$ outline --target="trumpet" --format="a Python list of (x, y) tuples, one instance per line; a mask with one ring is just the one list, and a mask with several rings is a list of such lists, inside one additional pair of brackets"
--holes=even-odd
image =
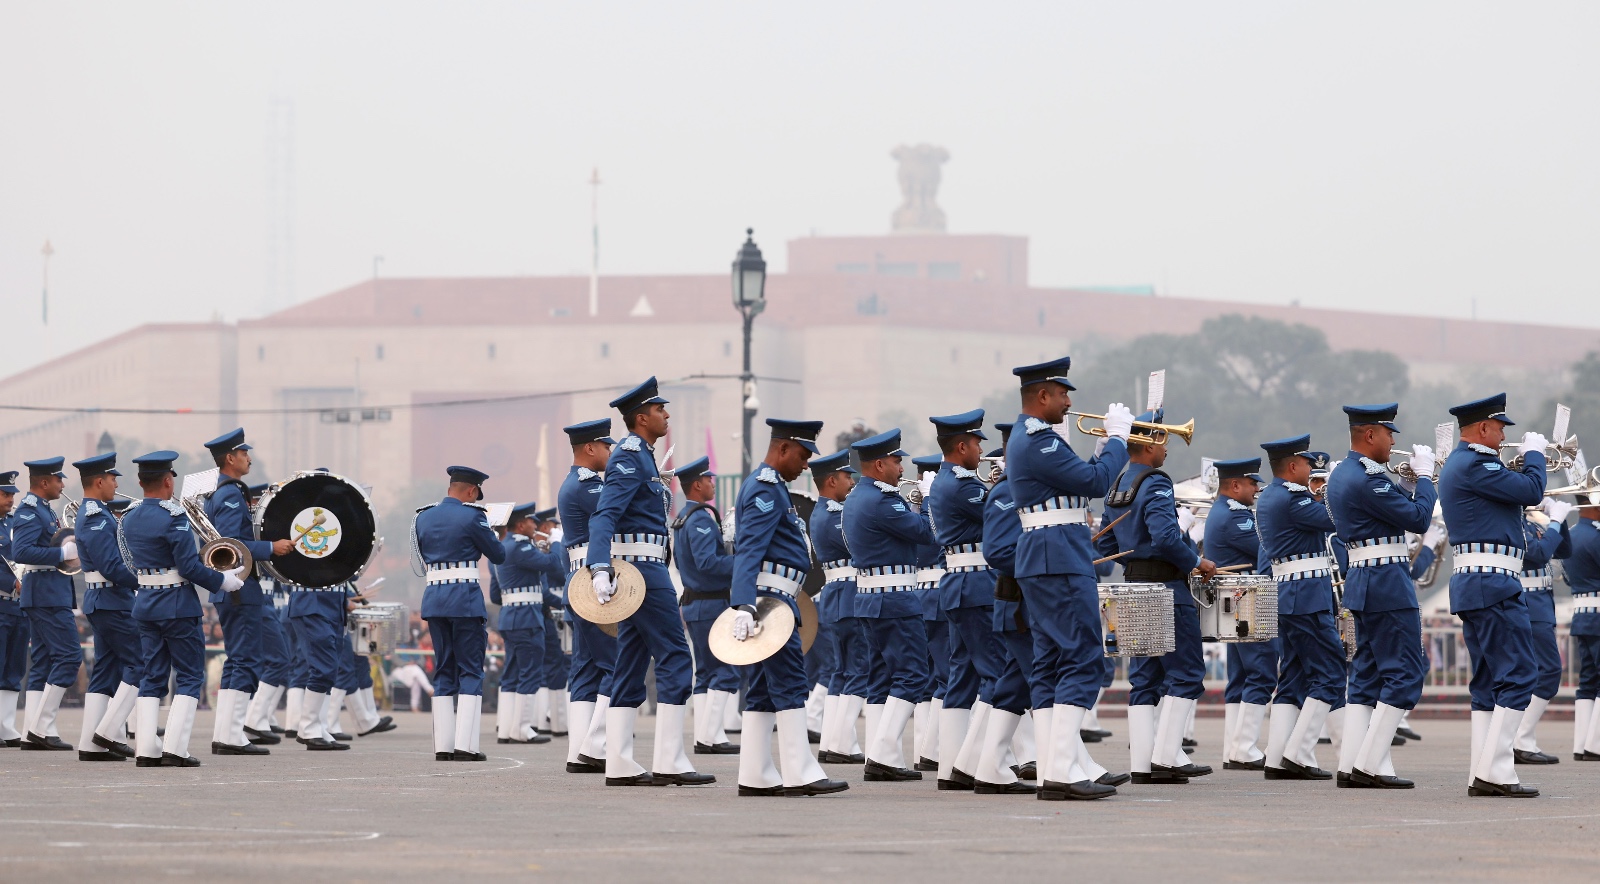
[[(1181, 425), (1139, 421), (1133, 421), (1133, 427), (1151, 431), (1151, 438), (1158, 442), (1164, 442), (1169, 435), (1176, 435), (1182, 438), (1186, 444), (1191, 444), (1195, 429), (1194, 420), (1193, 419)], [(1103, 427), (1086, 427), (1082, 422), (1086, 419), (1105, 420), (1105, 415), (1069, 411), (1067, 414), (1075, 416), (1078, 430), (1087, 435), (1105, 438), (1108, 434)]]
[(1545, 495), (1552, 497), (1560, 495), (1564, 496), (1569, 495), (1583, 497), (1593, 494), (1600, 493), (1600, 465), (1589, 471), (1579, 482), (1558, 488), (1546, 490)]
[(1004, 477), (1004, 456), (998, 457), (981, 457), (977, 471), (979, 480), (986, 484), (992, 486)]
[(920, 507), (924, 500), (924, 496), (919, 482), (915, 480), (903, 479), (898, 483), (898, 493), (911, 507)]
[[(1544, 450), (1547, 462), (1545, 471), (1553, 472), (1571, 467), (1575, 461), (1579, 448), (1577, 436), (1573, 435), (1563, 441), (1559, 440), (1548, 442)], [(1520, 470), (1524, 464), (1523, 456), (1520, 452), (1505, 463), (1512, 470)], [(1502, 443), (1499, 448), (1503, 452), (1520, 449), (1520, 443)]]
[[(1410, 452), (1396, 451), (1391, 457), (1401, 457), (1406, 459), (1390, 466), (1391, 471), (1404, 480), (1414, 485), (1419, 478), (1410, 462)], [(1438, 458), (1435, 463), (1431, 477), (1436, 483), (1441, 474), (1444, 459)]]

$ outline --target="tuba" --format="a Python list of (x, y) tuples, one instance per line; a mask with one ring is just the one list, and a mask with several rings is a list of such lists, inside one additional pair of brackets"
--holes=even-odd
[[(75, 541), (75, 525), (77, 516), (82, 502), (66, 496), (61, 521), (61, 527), (50, 537), (50, 546), (58, 548), (68, 541)], [(68, 575), (75, 575), (82, 572), (81, 558), (74, 558), (59, 562), (55, 567), (58, 572)]]

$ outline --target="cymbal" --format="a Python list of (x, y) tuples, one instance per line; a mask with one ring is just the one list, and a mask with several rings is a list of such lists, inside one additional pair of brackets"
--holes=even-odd
[(732, 665), (749, 665), (766, 659), (782, 648), (794, 633), (795, 619), (792, 610), (786, 602), (776, 598), (762, 597), (756, 601), (756, 620), (762, 627), (761, 632), (741, 642), (733, 638), (733, 623), (738, 609), (730, 608), (719, 615), (709, 632), (708, 645), (713, 655), (723, 662)]
[(617, 623), (602, 623), (596, 625), (601, 632), (613, 638), (617, 638), (618, 630)]
[(801, 637), (802, 653), (808, 653), (815, 641), (818, 633), (819, 617), (817, 608), (813, 597), (803, 591), (796, 595), (797, 606), (799, 610), (799, 620), (798, 627)]
[(642, 574), (632, 563), (614, 557), (612, 563), (615, 594), (605, 605), (600, 604), (594, 590), (592, 577), (588, 568), (579, 568), (568, 581), (567, 598), (569, 608), (581, 618), (595, 624), (614, 624), (626, 619), (638, 611), (644, 600), (646, 589)]

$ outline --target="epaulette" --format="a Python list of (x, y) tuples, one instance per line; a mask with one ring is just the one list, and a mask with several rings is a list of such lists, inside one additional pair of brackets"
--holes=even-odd
[(781, 481), (780, 477), (772, 467), (764, 464), (755, 476), (760, 481), (773, 484), (779, 484)]
[(31, 492), (26, 492), (18, 506), (34, 506), (38, 504), (38, 498)]
[(975, 470), (971, 470), (955, 464), (952, 469), (952, 473), (958, 478), (966, 479), (967, 478), (978, 478), (978, 474)]
[(1032, 435), (1042, 431), (1052, 429), (1052, 425), (1044, 421), (1034, 417), (1028, 417), (1024, 423), (1025, 431), (1027, 435)]
[(832, 499), (825, 500), (826, 512), (842, 512), (845, 506), (841, 503)]
[(881, 491), (888, 494), (898, 494), (898, 487), (878, 480), (874, 480), (874, 485)]
[(431, 503), (415, 509), (416, 514), (421, 514), (421, 513), (438, 505), (437, 503)]
[(1387, 472), (1387, 467), (1363, 455), (1360, 459), (1367, 475), (1379, 475)]
[(161, 506), (174, 516), (181, 516), (186, 514), (183, 505), (178, 501), (171, 499), (161, 500)]
[(1498, 456), (1499, 452), (1495, 449), (1476, 443), (1468, 443), (1469, 449), (1478, 453), (1493, 456)]
[(99, 502), (93, 499), (84, 499), (82, 509), (84, 516), (96, 515), (101, 512), (102, 507)]
[(1285, 481), (1283, 486), (1289, 491), (1293, 492), (1310, 491), (1307, 486), (1296, 483)]
[(1231, 498), (1225, 498), (1227, 505), (1230, 510), (1241, 511), (1249, 511), (1250, 508), (1238, 501)]
[(577, 475), (580, 481), (587, 481), (592, 478), (598, 477), (603, 480), (604, 475), (603, 472), (599, 472), (580, 466), (577, 469)]
[(488, 507), (480, 503), (472, 502), (463, 504), (468, 507), (477, 509), (486, 514), (488, 513)]
[(638, 452), (642, 450), (642, 439), (636, 435), (630, 434), (623, 439), (620, 446), (623, 450), (633, 452)]

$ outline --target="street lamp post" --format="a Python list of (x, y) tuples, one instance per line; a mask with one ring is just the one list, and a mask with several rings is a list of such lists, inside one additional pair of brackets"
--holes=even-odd
[(751, 470), (752, 452), (752, 423), (759, 406), (756, 391), (755, 377), (752, 370), (751, 349), (753, 321), (765, 308), (764, 289), (766, 273), (766, 264), (758, 247), (753, 241), (753, 229), (747, 228), (747, 240), (741, 247), (732, 263), (732, 284), (734, 304), (743, 316), (743, 368), (741, 376), (741, 389), (743, 420), (742, 445), (742, 476), (748, 476)]

